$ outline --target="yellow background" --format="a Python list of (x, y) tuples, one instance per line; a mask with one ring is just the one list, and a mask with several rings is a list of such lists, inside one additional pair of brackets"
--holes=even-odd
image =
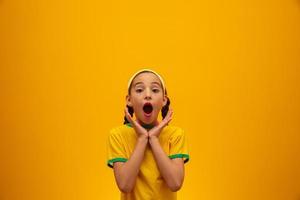
[(27, 0), (0, 0), (0, 106), (1, 121), (0, 156), (0, 200), (74, 200), (119, 199), (119, 192), (115, 183), (112, 170), (106, 166), (106, 141), (109, 129), (123, 123), (127, 79), (137, 70), (146, 67), (156, 70), (165, 78), (174, 113), (172, 124), (183, 128), (187, 131), (191, 160), (187, 165), (184, 186), (178, 193), (179, 200), (300, 200), (300, 94), (299, 90), (300, 82), (300, 4), (300, 0), (204, 1), (97, 1), (55, 0), (49, 1)]

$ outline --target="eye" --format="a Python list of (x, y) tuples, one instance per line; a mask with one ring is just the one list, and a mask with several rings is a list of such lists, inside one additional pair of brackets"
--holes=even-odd
[(142, 89), (136, 89), (137, 94), (138, 93), (142, 92)]
[(157, 89), (153, 89), (152, 91), (156, 93), (157, 93), (161, 90)]

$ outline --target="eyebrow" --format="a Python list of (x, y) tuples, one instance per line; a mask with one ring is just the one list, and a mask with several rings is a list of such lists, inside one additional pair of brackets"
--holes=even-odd
[[(134, 84), (134, 87), (139, 84), (143, 84), (143, 82), (138, 82)], [(151, 82), (151, 84), (158, 84), (160, 87), (160, 83), (156, 82)]]

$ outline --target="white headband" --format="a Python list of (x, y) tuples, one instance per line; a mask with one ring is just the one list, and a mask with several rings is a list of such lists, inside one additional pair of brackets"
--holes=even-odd
[(139, 74), (143, 72), (151, 72), (155, 74), (160, 80), (162, 84), (163, 91), (166, 92), (165, 84), (164, 81), (160, 75), (156, 72), (150, 69), (143, 69), (138, 71), (129, 79), (128, 83), (128, 87), (127, 87), (129, 91), (129, 88), (131, 84), (131, 83), (135, 77)]

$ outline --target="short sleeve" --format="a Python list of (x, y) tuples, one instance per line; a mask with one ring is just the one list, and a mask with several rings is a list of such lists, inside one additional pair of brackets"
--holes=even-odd
[(123, 144), (121, 141), (120, 135), (116, 133), (116, 130), (114, 129), (113, 128), (110, 132), (107, 143), (107, 163), (108, 167), (113, 168), (113, 163), (116, 162), (126, 162), (128, 159), (126, 157), (125, 149)]
[(187, 141), (185, 133), (181, 128), (178, 128), (175, 132), (171, 137), (169, 141), (170, 142), (169, 157), (170, 158), (172, 159), (177, 158), (182, 158), (184, 159), (184, 163), (186, 163), (188, 162), (190, 158)]

